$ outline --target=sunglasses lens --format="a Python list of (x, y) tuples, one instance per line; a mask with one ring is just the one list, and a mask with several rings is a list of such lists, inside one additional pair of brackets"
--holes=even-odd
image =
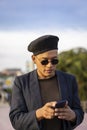
[(58, 59), (54, 59), (50, 62), (54, 65), (58, 64)]
[(42, 60), (41, 63), (43, 65), (47, 65), (48, 64), (48, 60)]
[[(52, 59), (51, 62), (52, 65), (54, 65), (58, 64), (58, 59)], [(46, 65), (50, 62), (47, 60), (42, 60), (41, 63), (42, 65)]]

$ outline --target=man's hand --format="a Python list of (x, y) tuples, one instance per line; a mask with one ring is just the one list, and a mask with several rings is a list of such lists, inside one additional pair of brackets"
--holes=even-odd
[(51, 119), (55, 117), (56, 115), (59, 119), (63, 119), (69, 121), (73, 121), (71, 122), (75, 121), (76, 117), (76, 115), (74, 111), (68, 106), (68, 101), (66, 104), (64, 108), (55, 108), (55, 104), (58, 102), (54, 101), (56, 102), (50, 102), (45, 104), (43, 107), (36, 110), (36, 117), (38, 121), (44, 118), (47, 119)]
[(44, 118), (47, 119), (52, 119), (55, 115), (55, 108), (54, 110), (56, 102), (48, 102), (50, 103), (46, 103), (43, 107), (36, 110), (36, 116), (37, 120), (40, 120)]
[(68, 104), (66, 104), (66, 106), (63, 108), (56, 108), (55, 111), (55, 116), (58, 116), (59, 119), (64, 119), (68, 121), (74, 121), (76, 119), (76, 115), (74, 111), (68, 106)]

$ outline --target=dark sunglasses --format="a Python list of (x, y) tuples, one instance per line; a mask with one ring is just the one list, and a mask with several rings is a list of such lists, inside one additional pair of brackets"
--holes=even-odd
[[(57, 59), (51, 59), (50, 61), (52, 65), (54, 65), (58, 64), (59, 60)], [(45, 59), (41, 61), (42, 66), (43, 65), (47, 65), (49, 62), (49, 60), (47, 59)]]

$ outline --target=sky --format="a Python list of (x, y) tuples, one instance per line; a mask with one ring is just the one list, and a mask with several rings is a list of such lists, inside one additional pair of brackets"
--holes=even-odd
[(27, 51), (27, 47), (30, 42), (36, 38), (42, 35), (48, 34), (57, 35), (60, 39), (58, 44), (59, 52), (60, 52), (74, 48), (78, 47), (82, 47), (86, 49), (87, 49), (87, 0), (43, 0), (45, 1), (39, 0), (0, 0), (0, 71), (7, 68), (20, 68), (25, 71), (26, 69), (26, 63), (27, 61), (31, 61), (31, 55), (32, 54)]

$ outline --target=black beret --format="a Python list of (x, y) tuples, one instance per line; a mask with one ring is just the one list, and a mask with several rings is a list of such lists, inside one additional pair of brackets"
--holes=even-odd
[(38, 38), (31, 42), (28, 46), (28, 51), (33, 52), (34, 55), (37, 55), (45, 52), (48, 51), (56, 49), (58, 49), (58, 46), (57, 48), (59, 39), (57, 36), (49, 35), (45, 35), (43, 36), (42, 36)]

